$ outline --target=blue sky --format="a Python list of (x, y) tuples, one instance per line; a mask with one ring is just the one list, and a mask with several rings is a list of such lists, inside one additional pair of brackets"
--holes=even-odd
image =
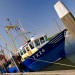
[[(22, 24), (24, 28), (27, 32), (29, 31), (33, 33), (33, 34), (44, 33), (48, 34), (48, 36), (51, 36), (59, 32), (59, 30), (54, 20), (55, 19), (58, 23), (62, 30), (63, 28), (64, 30), (64, 26), (65, 27), (59, 18), (57, 14), (54, 9), (54, 4), (59, 0), (0, 0), (0, 34), (2, 34), (7, 41), (11, 44), (9, 40), (9, 36), (8, 38), (6, 31), (5, 30), (5, 25), (6, 25), (10, 24), (6, 21), (6, 18), (10, 18), (10, 20), (12, 23), (13, 25), (16, 21), (17, 23), (17, 19), (20, 19)], [(75, 4), (75, 0), (61, 0), (68, 8), (72, 13), (75, 17), (75, 7), (74, 9)], [(0, 44), (3, 46), (5, 46), (5, 44), (1, 38), (0, 40)]]

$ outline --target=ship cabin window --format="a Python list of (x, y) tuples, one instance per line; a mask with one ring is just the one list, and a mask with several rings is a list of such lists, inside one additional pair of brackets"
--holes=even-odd
[(32, 50), (34, 47), (34, 45), (32, 41), (29, 45)]
[(30, 51), (29, 47), (27, 45), (26, 50), (29, 51)]
[(26, 53), (26, 49), (25, 51), (24, 46), (20, 52), (20, 54), (21, 56), (25, 54)]
[(41, 37), (40, 40), (41, 44), (45, 42), (44, 37)]
[(23, 55), (23, 53), (24, 52), (20, 51), (20, 55)]
[(39, 39), (36, 39), (35, 41), (35, 45), (38, 46), (40, 45), (40, 43)]
[(23, 46), (22, 51), (23, 49), (23, 54), (27, 53), (26, 52), (25, 48)]
[(45, 34), (44, 38), (46, 42), (47, 40), (47, 36)]

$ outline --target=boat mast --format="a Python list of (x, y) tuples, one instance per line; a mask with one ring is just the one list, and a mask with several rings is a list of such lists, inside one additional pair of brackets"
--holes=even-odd
[(54, 20), (56, 24), (57, 25), (60, 32), (62, 31), (60, 27), (54, 17)]
[[(11, 29), (14, 29), (18, 27), (16, 26), (12, 26), (11, 21), (9, 26), (6, 26), (6, 30), (8, 34), (8, 35), (10, 38), (14, 47), (13, 49), (14, 49), (16, 53), (17, 50), (16, 46), (14, 42), (14, 41), (10, 32)], [(9, 21), (9, 18), (7, 18), (7, 21)]]
[[(28, 38), (27, 34), (22, 24), (21, 24), (20, 20), (18, 19), (18, 21), (20, 25), (24, 32), (24, 34), (22, 33), (22, 31), (20, 30), (20, 34), (22, 34), (22, 35), (25, 41), (28, 41), (30, 39)], [(25, 34), (25, 35), (24, 35)]]
[(17, 51), (16, 45), (15, 45), (14, 41), (10, 32), (10, 29), (13, 29), (17, 27), (15, 26), (6, 26), (6, 29), (9, 36), (11, 40), (13, 45), (14, 45), (14, 50)]
[[(11, 34), (10, 33), (10, 29), (13, 29), (17, 27), (18, 26), (6, 26), (6, 29), (9, 36), (11, 40), (14, 47), (15, 52), (17, 52), (17, 49), (13, 39)], [(12, 53), (11, 51), (12, 59), (13, 59), (16, 66), (19, 72), (20, 72), (20, 70), (18, 64), (17, 58), (12, 54)]]

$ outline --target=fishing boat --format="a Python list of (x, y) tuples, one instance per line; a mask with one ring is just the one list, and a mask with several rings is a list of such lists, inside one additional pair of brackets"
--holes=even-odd
[[(43, 34), (36, 35), (31, 37), (28, 41), (24, 42), (26, 43), (24, 44), (17, 50), (16, 54), (19, 54), (17, 55), (21, 56), (21, 58), (22, 64), (26, 66), (27, 67), (24, 71), (23, 69), (22, 72), (30, 72), (30, 70), (35, 71), (33, 72), (38, 71), (39, 71), (43, 69), (49, 65), (54, 63), (58, 61), (66, 56), (65, 51), (65, 37), (66, 29), (64, 29), (64, 30), (55, 35), (54, 37), (49, 40), (48, 41), (47, 35)], [(14, 63), (13, 62), (9, 63), (7, 62), (6, 64), (8, 65), (6, 66), (5, 67), (8, 73), (9, 72), (10, 73), (19, 72), (20, 67), (18, 67), (19, 63), (18, 65), (18, 60), (16, 59), (16, 55), (13, 56), (12, 57), (14, 60), (16, 64), (17, 65), (9, 66)], [(11, 28), (16, 28), (13, 26), (8, 26), (9, 27), (7, 27), (9, 31), (10, 29)]]
[[(31, 38), (27, 38), (27, 35), (25, 39), (27, 39), (23, 45), (18, 49), (16, 47), (13, 39), (10, 33), (10, 29), (11, 29), (15, 28), (14, 29), (19, 31), (22, 35), (22, 37), (26, 36), (24, 35), (23, 34), (18, 26), (14, 26), (10, 25), (11, 26), (6, 26), (6, 30), (8, 34), (9, 35), (12, 42), (14, 46), (14, 47), (13, 49), (17, 51), (14, 56), (13, 54), (11, 59), (13, 58), (16, 64), (16, 65), (11, 66), (12, 62), (11, 63), (7, 63), (11, 61), (9, 61), (5, 64), (8, 66), (5, 67), (7, 71), (8, 72), (10, 73), (19, 72), (20, 67), (17, 66), (19, 66), (18, 61), (16, 58), (16, 55), (19, 55), (21, 58), (22, 64), (26, 66), (27, 67), (24, 71), (23, 69), (22, 72), (30, 72), (30, 70), (35, 71), (33, 72), (38, 71), (39, 71), (43, 69), (49, 65), (54, 63), (58, 61), (66, 56), (65, 51), (65, 34), (67, 30), (65, 29), (62, 31), (58, 33), (52, 38), (49, 40), (48, 39), (46, 34), (41, 34), (32, 36)], [(22, 29), (23, 29), (23, 28), (21, 25)]]
[(34, 71), (38, 71), (46, 67), (50, 64), (52, 64), (65, 57), (65, 35), (64, 37), (66, 30), (66, 29), (62, 31), (55, 36), (49, 41), (47, 40), (47, 36), (44, 34), (43, 34), (36, 36), (32, 37), (29, 42), (25, 43), (24, 45), (19, 48), (18, 53), (22, 58), (22, 64), (23, 64), (29, 68), (30, 69)]

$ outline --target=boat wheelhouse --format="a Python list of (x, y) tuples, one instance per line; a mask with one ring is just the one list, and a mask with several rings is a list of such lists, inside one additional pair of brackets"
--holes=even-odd
[(36, 52), (37, 51), (48, 42), (47, 37), (47, 35), (46, 35), (42, 33), (43, 34), (39, 34), (31, 37), (29, 41), (27, 42), (22, 46), (18, 49), (17, 53), (22, 57), (22, 61), (24, 61), (24, 59), (30, 56)]

